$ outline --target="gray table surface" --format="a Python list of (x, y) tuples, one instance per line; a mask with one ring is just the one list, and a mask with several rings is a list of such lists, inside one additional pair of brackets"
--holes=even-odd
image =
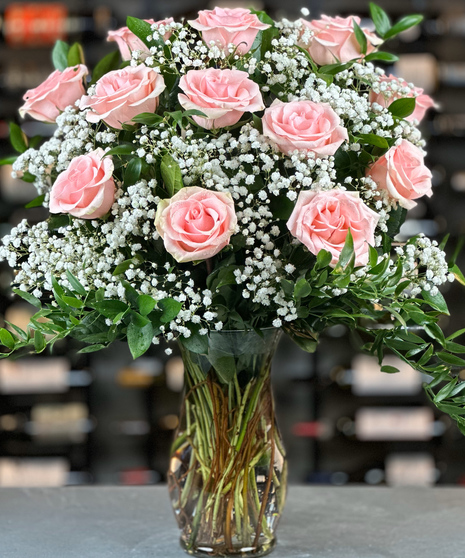
[[(436, 488), (310, 487), (293, 486), (290, 490), (286, 508), (278, 533), (279, 543), (271, 557), (279, 558), (465, 558), (465, 490), (460, 488)], [(74, 487), (60, 488), (0, 489), (0, 558), (183, 558), (187, 556), (178, 545), (178, 533), (165, 488), (161, 486), (149, 487)]]

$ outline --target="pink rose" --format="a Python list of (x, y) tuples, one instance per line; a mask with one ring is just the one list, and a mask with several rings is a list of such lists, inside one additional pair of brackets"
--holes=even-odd
[(50, 213), (67, 213), (83, 219), (93, 219), (103, 217), (110, 209), (115, 199), (115, 185), (112, 175), (114, 166), (111, 157), (106, 157), (103, 149), (99, 148), (90, 153), (74, 158), (67, 169), (59, 175), (51, 190), (50, 197)]
[[(149, 54), (149, 48), (135, 35), (130, 31), (128, 27), (123, 27), (116, 30), (108, 32), (107, 41), (116, 42), (119, 48), (123, 60), (130, 60), (132, 51), (138, 50), (143, 52)], [(144, 20), (151, 25), (155, 24), (159, 26), (165, 26), (173, 22), (173, 18), (169, 18), (155, 22), (153, 19)], [(168, 31), (162, 36), (165, 41), (170, 37), (172, 32)]]
[(349, 229), (353, 237), (355, 256), (355, 265), (365, 265), (368, 261), (369, 245), (374, 245), (374, 232), (380, 216), (364, 204), (358, 193), (341, 190), (318, 191), (300, 191), (300, 193), (294, 209), (287, 223), (288, 228), (293, 236), (299, 240), (316, 256), (321, 249), (329, 251), (333, 257), (330, 265), (334, 267), (338, 260), (344, 245)]
[(416, 102), (414, 112), (406, 118), (407, 121), (411, 121), (415, 120), (419, 122), (423, 119), (427, 110), (433, 107), (438, 108), (432, 98), (423, 93), (423, 89), (415, 86), (409, 94), (404, 95), (397, 92), (393, 93), (392, 85), (396, 83), (399, 88), (408, 87), (407, 82), (392, 75), (387, 76), (382, 76), (379, 82), (388, 84), (388, 90), (392, 94), (388, 97), (384, 92), (376, 93), (372, 90), (370, 93), (369, 99), (371, 103), (377, 102), (376, 103), (383, 107), (388, 107), (391, 103), (400, 98), (415, 97)]
[(249, 9), (237, 8), (233, 9), (216, 7), (214, 10), (208, 10), (200, 11), (197, 19), (189, 21), (190, 25), (197, 30), (202, 32), (202, 38), (208, 44), (212, 41), (223, 50), (226, 50), (229, 44), (237, 46), (236, 53), (242, 55), (246, 53), (250, 50), (259, 31), (267, 29), (270, 25), (262, 23), (255, 14), (252, 14)]
[(161, 200), (158, 206), (155, 221), (156, 228), (163, 240), (166, 250), (179, 262), (186, 262), (209, 259), (223, 249), (229, 242), (230, 237), (234, 233), (237, 222), (233, 199), (229, 193), (211, 191), (195, 186), (193, 187), (184, 187), (170, 199)]
[(346, 129), (340, 125), (340, 118), (327, 103), (316, 103), (308, 100), (285, 103), (277, 100), (266, 110), (262, 119), (263, 127), (263, 135), (271, 139), (283, 153), (289, 154), (296, 150), (302, 150), (315, 153), (318, 157), (323, 157), (333, 155), (342, 143), (349, 138)]
[(245, 112), (255, 112), (265, 109), (259, 86), (249, 78), (248, 72), (226, 69), (222, 70), (210, 68), (205, 70), (191, 70), (181, 77), (179, 86), (185, 94), (178, 94), (178, 100), (185, 110), (196, 109), (204, 113), (208, 118), (193, 116), (194, 120), (202, 127), (208, 129), (230, 126), (238, 122)]
[(144, 112), (155, 112), (159, 102), (158, 97), (165, 88), (165, 83), (163, 77), (153, 70), (142, 64), (136, 67), (129, 66), (123, 69), (109, 72), (102, 77), (96, 84), (94, 95), (81, 97), (80, 109), (91, 108), (87, 115), (87, 121), (95, 123), (103, 120), (107, 125), (117, 129), (122, 129), (122, 124), (128, 122), (137, 115)]
[(59, 115), (66, 107), (74, 104), (85, 92), (83, 80), (88, 74), (87, 66), (82, 65), (78, 65), (74, 67), (69, 67), (62, 71), (56, 70), (40, 85), (36, 88), (26, 92), (23, 98), (26, 102), (19, 110), (20, 115), (23, 117), (27, 114), (40, 121), (54, 123)]
[(413, 208), (416, 204), (413, 200), (425, 195), (432, 196), (432, 175), (430, 171), (425, 165), (422, 151), (404, 138), (399, 144), (392, 147), (367, 170), (367, 174), (375, 181), (380, 189), (386, 190), (393, 199), (398, 201), (399, 205), (407, 209)]
[[(359, 59), (363, 57), (361, 50), (354, 31), (353, 20), (360, 24), (360, 18), (357, 16), (350, 16), (346, 18), (337, 17), (333, 18), (323, 15), (321, 19), (309, 21), (303, 19), (299, 20), (304, 24), (304, 30), (301, 39), (300, 46), (307, 50), (314, 62), (320, 65), (332, 64), (339, 62), (343, 63), (355, 59)], [(367, 55), (376, 50), (376, 46), (382, 42), (376, 35), (364, 27), (363, 30), (367, 38)], [(308, 33), (308, 29), (313, 32), (313, 37)]]

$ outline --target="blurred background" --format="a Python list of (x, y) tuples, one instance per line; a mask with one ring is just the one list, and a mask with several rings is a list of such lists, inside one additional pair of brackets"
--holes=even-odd
[[(0, 362), (0, 486), (53, 486), (90, 483), (136, 485), (164, 482), (171, 440), (176, 427), (183, 379), (182, 363), (175, 350), (169, 358), (160, 347), (134, 362), (123, 344), (93, 355), (78, 355), (73, 341), (62, 341), (52, 355)], [(341, 485), (348, 483), (403, 485), (465, 484), (465, 439), (454, 424), (430, 405), (421, 387), (426, 378), (401, 363), (389, 362), (403, 369), (399, 375), (382, 374), (374, 361), (360, 353), (343, 326), (328, 331), (315, 355), (305, 354), (286, 338), (282, 338), (273, 369), (278, 418), (289, 457), (291, 482)], [(397, 64), (385, 69), (419, 85), (441, 105), (440, 111), (430, 111), (421, 126), (428, 143), (428, 165), (433, 170), (434, 197), (419, 202), (400, 233), (406, 237), (421, 232), (438, 239), (451, 232), (448, 251), (453, 252), (465, 230), (465, 0), (378, 0), (394, 20), (409, 13), (423, 13), (425, 18), (421, 26), (400, 35), (387, 48), (401, 57)], [(20, 122), (17, 112), (24, 90), (38, 86), (52, 71), (51, 48), (56, 39), (83, 42), (88, 66), (92, 68), (103, 55), (115, 49), (115, 44), (106, 42), (107, 31), (124, 25), (127, 15), (145, 18), (196, 16), (197, 11), (219, 5), (238, 8), (239, 2), (204, 3), (200, 0), (116, 0), (72, 0), (60, 2), (0, 2), (0, 157), (13, 153), (8, 140), (8, 121), (17, 121), (28, 135), (52, 136), (53, 127), (32, 121)], [(44, 208), (24, 209), (24, 204), (36, 197), (33, 186), (10, 177), (11, 167), (0, 167), (0, 236), (26, 216), (32, 223), (47, 217)], [(308, 7), (312, 19), (324, 14), (369, 16), (367, 0), (271, 0), (253, 5), (275, 17), (299, 18), (301, 6)], [(4, 265), (0, 267), (0, 313), (8, 320), (24, 327), (34, 309), (12, 298), (7, 290), (13, 273)], [(465, 327), (465, 293), (458, 284), (451, 284), (444, 293), (454, 316), (442, 324), (448, 331)]]

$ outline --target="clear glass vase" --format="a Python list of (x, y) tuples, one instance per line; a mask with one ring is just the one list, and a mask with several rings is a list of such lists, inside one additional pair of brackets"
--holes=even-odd
[(179, 425), (172, 448), (168, 479), (170, 497), (181, 532), (181, 545), (190, 554), (196, 556), (263, 556), (271, 551), (275, 543), (275, 531), (285, 502), (287, 474), (285, 454), (276, 422), (270, 380), (271, 362), (281, 331), (271, 328), (260, 331), (227, 331), (210, 333), (208, 355), (196, 354), (181, 346), (185, 370), (185, 389)]

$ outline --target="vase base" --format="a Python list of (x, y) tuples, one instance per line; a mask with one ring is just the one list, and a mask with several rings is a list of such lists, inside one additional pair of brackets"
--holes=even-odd
[(238, 547), (231, 549), (224, 548), (224, 546), (220, 547), (211, 547), (205, 546), (203, 547), (189, 548), (186, 542), (181, 538), (180, 542), (181, 546), (187, 554), (200, 558), (211, 557), (224, 558), (231, 557), (256, 558), (268, 555), (274, 548), (276, 544), (276, 538), (257, 547)]

